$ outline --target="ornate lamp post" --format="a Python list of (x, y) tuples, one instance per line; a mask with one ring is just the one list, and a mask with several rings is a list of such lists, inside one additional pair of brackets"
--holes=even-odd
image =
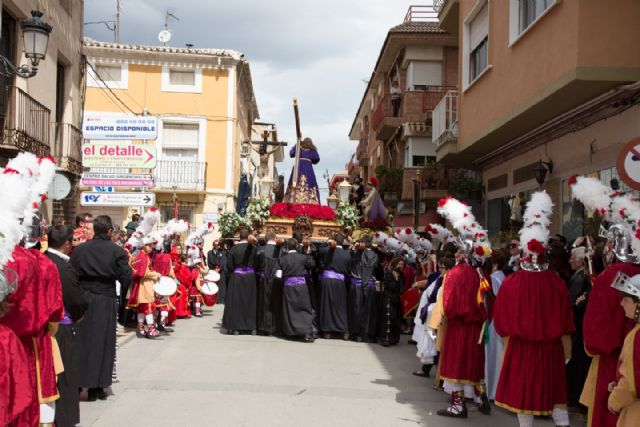
[(336, 194), (332, 194), (328, 197), (327, 198), (327, 202), (328, 206), (335, 210), (336, 208), (337, 210), (339, 200), (338, 199), (335, 195)]
[(15, 74), (24, 78), (29, 78), (36, 75), (38, 68), (39, 62), (45, 58), (46, 52), (48, 47), (49, 35), (52, 30), (52, 26), (40, 18), (44, 15), (38, 10), (31, 11), (32, 16), (19, 24), (22, 30), (25, 57), (31, 61), (31, 68), (27, 65), (16, 66), (6, 57), (0, 55), (0, 62), (4, 69), (1, 73), (7, 75)]

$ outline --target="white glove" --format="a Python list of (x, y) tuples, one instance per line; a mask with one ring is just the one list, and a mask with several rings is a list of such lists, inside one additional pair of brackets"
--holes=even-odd
[(276, 270), (275, 275), (276, 278), (281, 279), (282, 277), (282, 270)]
[(434, 341), (436, 340), (436, 331), (430, 328), (429, 328), (427, 332), (430, 338)]
[(570, 356), (569, 358), (565, 358), (565, 365), (568, 364), (571, 359)]

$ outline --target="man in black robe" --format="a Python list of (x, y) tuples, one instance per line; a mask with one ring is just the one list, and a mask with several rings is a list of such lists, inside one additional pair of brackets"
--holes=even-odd
[(278, 259), (280, 256), (281, 247), (276, 241), (276, 234), (270, 231), (265, 234), (266, 244), (258, 250), (258, 260), (257, 264), (259, 273), (258, 278), (259, 282), (258, 289), (258, 317), (257, 321), (258, 325), (258, 330), (268, 335), (272, 335), (281, 331), (280, 322), (280, 315), (282, 307), (282, 280), (276, 276), (276, 270), (278, 270)]
[(314, 314), (306, 281), (307, 272), (315, 267), (315, 262), (310, 256), (297, 252), (298, 241), (293, 237), (287, 243), (288, 252), (278, 260), (281, 274), (283, 281), (282, 328), (284, 335), (292, 337), (302, 337), (305, 342), (313, 342), (315, 333), (313, 324)]
[(82, 322), (78, 323), (78, 338), (80, 377), (80, 386), (88, 389), (88, 400), (93, 402), (97, 398), (106, 399), (104, 388), (111, 386), (115, 355), (117, 298), (116, 291), (116, 281), (119, 281), (125, 290), (131, 282), (131, 270), (125, 250), (112, 242), (111, 237), (113, 229), (111, 218), (106, 215), (100, 215), (94, 219), (95, 236), (90, 240), (76, 247), (69, 261), (77, 272), (80, 285), (86, 292), (88, 307)]
[(323, 338), (330, 339), (332, 334), (340, 334), (345, 341), (349, 337), (348, 328), (347, 301), (347, 286), (344, 278), (349, 274), (351, 263), (351, 254), (343, 248), (344, 238), (343, 234), (337, 234), (333, 240), (329, 240), (328, 246), (321, 248), (318, 255), (322, 272), (320, 276), (320, 299), (319, 328), (323, 334)]
[(87, 309), (88, 304), (85, 298), (84, 291), (79, 285), (77, 273), (69, 262), (68, 254), (72, 247), (73, 229), (63, 225), (57, 225), (50, 228), (48, 232), (48, 248), (46, 255), (57, 267), (62, 287), (64, 310), (64, 318), (59, 324), (56, 336), (64, 368), (63, 372), (58, 375), (57, 382), (60, 398), (56, 401), (55, 422), (56, 426), (74, 426), (80, 422), (78, 389), (80, 384), (79, 379), (77, 352), (75, 348), (76, 323), (81, 319)]
[(228, 252), (228, 270), (230, 274), (228, 281), (226, 300), (223, 318), (223, 327), (230, 333), (237, 335), (242, 331), (246, 332), (250, 331), (252, 335), (257, 335), (257, 289), (255, 269), (256, 259), (256, 248), (253, 240), (249, 243), (249, 230), (242, 229), (239, 236), (241, 240)]
[(352, 337), (358, 342), (365, 340), (371, 342), (375, 342), (377, 337), (376, 316), (377, 309), (376, 302), (376, 279), (374, 276), (374, 271), (378, 264), (378, 256), (371, 248), (371, 236), (364, 236), (361, 242), (356, 245), (356, 249), (351, 252), (352, 259), (351, 268), (351, 276), (348, 297), (348, 309), (350, 330), (349, 331)]

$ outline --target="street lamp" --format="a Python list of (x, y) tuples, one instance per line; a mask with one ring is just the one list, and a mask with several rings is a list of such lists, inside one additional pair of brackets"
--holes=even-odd
[(52, 26), (40, 18), (44, 15), (38, 10), (31, 10), (31, 17), (25, 20), (20, 24), (22, 31), (25, 57), (31, 61), (31, 68), (25, 64), (18, 67), (11, 62), (8, 58), (0, 55), (0, 62), (4, 68), (4, 74), (7, 75), (15, 74), (24, 78), (29, 78), (36, 75), (38, 68), (39, 62), (45, 58), (48, 45), (49, 35), (52, 30)]
[(547, 172), (551, 174), (553, 171), (553, 161), (546, 162), (540, 161), (538, 165), (534, 169), (534, 175), (537, 183), (541, 186), (545, 181)]
[(327, 198), (327, 202), (328, 206), (335, 210), (338, 206), (338, 198), (334, 195), (336, 194), (332, 194), (328, 197)]
[(344, 179), (338, 185), (338, 197), (341, 205), (342, 204), (348, 204), (349, 202), (349, 198), (351, 190), (351, 185), (346, 181), (348, 180)]

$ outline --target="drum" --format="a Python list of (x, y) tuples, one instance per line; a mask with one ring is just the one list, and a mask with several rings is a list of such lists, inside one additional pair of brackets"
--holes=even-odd
[(210, 270), (203, 278), (205, 282), (218, 282), (220, 279), (220, 275), (217, 271), (213, 270)]
[(412, 317), (412, 312), (418, 307), (420, 299), (421, 294), (419, 288), (412, 288), (404, 292), (401, 296), (401, 300), (403, 317), (406, 318)]
[(200, 289), (200, 292), (203, 298), (205, 305), (210, 307), (215, 305), (217, 301), (218, 287), (213, 281), (208, 281), (206, 279)]
[(174, 279), (167, 276), (161, 276), (159, 280), (153, 283), (153, 288), (156, 294), (167, 297), (175, 294), (177, 290), (177, 283)]

